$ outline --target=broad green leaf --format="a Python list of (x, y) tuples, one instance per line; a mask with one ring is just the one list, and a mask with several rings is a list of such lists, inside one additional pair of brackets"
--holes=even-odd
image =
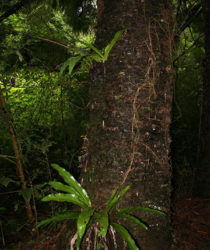
[(131, 250), (139, 250), (139, 248), (137, 247), (133, 238), (127, 230), (126, 228), (125, 228), (121, 225), (117, 223), (112, 222), (114, 223), (110, 224), (113, 226), (118, 233), (120, 233), (120, 234), (124, 240), (128, 243), (128, 247), (129, 246)]
[(116, 197), (111, 201), (109, 205), (107, 205), (106, 210), (108, 212), (114, 209), (118, 203), (122, 200), (123, 197), (130, 187), (129, 185), (127, 186), (122, 190), (121, 194)]
[(144, 223), (139, 220), (139, 219), (132, 215), (124, 213), (118, 213), (114, 215), (116, 216), (128, 219), (134, 222), (140, 226), (147, 230), (148, 228)]
[(71, 74), (73, 69), (78, 62), (82, 59), (82, 55), (81, 57), (80, 55), (75, 57), (70, 58), (69, 65), (69, 74)]
[(119, 184), (114, 190), (111, 195), (109, 200), (106, 206), (106, 207), (105, 211), (109, 211), (110, 205), (112, 201), (116, 195), (117, 192), (119, 188)]
[(90, 220), (90, 219), (94, 212), (94, 209), (88, 208), (90, 209), (86, 209), (80, 213), (80, 214), (77, 221), (77, 230), (78, 234), (77, 241), (77, 248), (78, 250), (82, 239), (82, 238), (86, 231), (87, 225)]
[(54, 189), (66, 192), (77, 195), (78, 196), (79, 196), (78, 192), (73, 188), (68, 185), (66, 185), (60, 182), (55, 181), (51, 181), (50, 183), (49, 181), (49, 185), (51, 185)]
[(92, 56), (91, 57), (94, 61), (98, 62), (102, 62), (103, 60), (103, 58), (98, 55), (99, 54), (94, 53), (90, 55)]
[(137, 210), (141, 210), (150, 212), (158, 214), (162, 216), (166, 216), (166, 214), (164, 212), (154, 209), (141, 206), (134, 206), (130, 207), (121, 209), (118, 210), (116, 214), (121, 213), (125, 213)]
[(101, 51), (91, 44), (87, 44), (87, 46), (93, 50), (98, 54), (101, 59), (103, 59), (104, 56), (103, 55), (101, 52)]
[(65, 212), (67, 213), (57, 215), (47, 219), (43, 220), (37, 224), (37, 228), (44, 225), (48, 224), (52, 222), (64, 220), (69, 219), (77, 219), (80, 213), (78, 212)]
[(104, 60), (105, 62), (108, 58), (109, 54), (111, 50), (115, 44), (126, 30), (123, 30), (119, 31), (115, 34), (113, 39), (112, 39), (111, 43), (108, 44), (105, 48), (104, 56)]
[(79, 199), (83, 201), (84, 201), (85, 205), (86, 203), (88, 207), (91, 207), (91, 202), (89, 197), (88, 196), (86, 191), (82, 187), (75, 179), (70, 173), (63, 168), (62, 168), (56, 164), (51, 164), (51, 166), (59, 172), (59, 175), (63, 177), (64, 181), (76, 190), (76, 192), (80, 194), (80, 195)]
[(74, 194), (69, 194), (57, 193), (55, 194), (50, 194), (46, 196), (41, 200), (44, 201), (50, 201), (65, 202), (69, 202), (77, 205), (83, 208), (87, 208), (88, 206), (82, 201)]
[(87, 225), (87, 229), (88, 228), (93, 224), (94, 220), (93, 216), (92, 216), (89, 221)]
[(69, 59), (67, 59), (63, 64), (60, 69), (60, 75), (62, 75), (65, 69), (68, 67), (69, 63)]
[(100, 229), (98, 233), (98, 236), (102, 236), (104, 237), (106, 236), (109, 224), (109, 217), (107, 212), (106, 211), (102, 211), (102, 212), (95, 213), (97, 220), (99, 221)]
[(80, 54), (79, 56), (73, 57), (70, 58), (65, 61), (62, 66), (60, 70), (60, 74), (63, 74), (64, 70), (68, 67), (69, 67), (69, 74), (71, 74), (73, 69), (78, 62), (82, 59), (82, 57)]

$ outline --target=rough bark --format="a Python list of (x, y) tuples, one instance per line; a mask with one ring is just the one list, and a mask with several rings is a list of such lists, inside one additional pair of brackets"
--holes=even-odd
[(210, 0), (202, 0), (202, 4), (204, 16), (204, 21), (205, 43), (205, 53), (206, 53), (203, 66), (204, 66), (203, 79), (203, 90), (201, 110), (200, 136), (197, 169), (195, 174), (194, 191), (194, 196), (206, 198), (210, 198)]
[[(8, 112), (6, 110), (6, 105), (4, 97), (1, 88), (0, 90), (0, 102), (3, 109), (5, 110), (7, 121), (8, 126), (10, 134), (13, 147), (14, 155), (15, 153), (16, 165), (17, 170), (21, 183), (21, 188), (22, 190), (26, 190), (27, 189), (26, 185), (25, 178), (21, 162), (21, 159), (19, 151), (18, 145), (13, 127), (12, 121), (10, 120), (8, 116)], [(24, 198), (28, 218), (31, 223), (34, 219), (31, 206), (28, 200)]]
[(99, 0), (98, 5), (98, 23), (96, 29), (96, 47), (102, 49), (110, 42), (116, 32), (122, 29), (127, 29), (127, 33), (118, 42), (111, 52), (109, 59), (105, 64), (95, 64), (91, 71), (92, 83), (90, 89), (90, 97), (91, 101), (88, 140), (89, 138), (89, 158), (87, 172), (90, 181), (85, 183), (88, 190), (92, 195), (95, 206), (103, 208), (112, 191), (120, 183), (133, 185), (127, 194), (125, 200), (121, 202), (121, 206), (125, 207), (137, 205), (141, 205), (162, 210), (167, 213), (166, 218), (148, 213), (134, 213), (150, 225), (150, 230), (146, 231), (131, 223), (124, 223), (134, 236), (139, 246), (144, 250), (170, 249), (171, 239), (170, 216), (171, 176), (171, 167), (169, 161), (170, 139), (169, 133), (172, 92), (172, 83), (171, 44), (172, 37), (171, 32), (171, 0), (144, 0), (140, 1), (130, 0)]

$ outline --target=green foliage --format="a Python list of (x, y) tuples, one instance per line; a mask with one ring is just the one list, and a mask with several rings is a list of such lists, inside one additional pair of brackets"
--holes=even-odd
[(87, 226), (91, 218), (94, 213), (94, 209), (90, 208), (88, 209), (84, 209), (80, 214), (77, 221), (77, 230), (78, 234), (77, 241), (77, 249), (79, 249), (80, 245), (81, 242), (84, 235), (86, 231)]
[(130, 248), (130, 249), (134, 250), (138, 250), (139, 249), (136, 245), (134, 240), (130, 234), (127, 230), (126, 228), (121, 225), (117, 223), (113, 222), (111, 225), (113, 226), (118, 233), (120, 233), (120, 234), (122, 237), (128, 244)]
[(79, 50), (81, 54), (77, 56), (69, 58), (67, 61), (65, 61), (60, 70), (60, 74), (62, 74), (67, 67), (69, 67), (69, 74), (71, 74), (74, 67), (79, 63), (77, 62), (83, 61), (89, 65), (93, 61), (105, 63), (108, 59), (110, 53), (112, 49), (116, 43), (126, 31), (127, 30), (122, 30), (117, 32), (111, 42), (102, 50), (101, 51), (91, 44), (90, 44), (83, 42), (82, 43), (88, 47), (88, 48), (93, 50), (96, 53), (90, 53), (89, 50), (86, 50), (79, 48), (76, 49)]
[(96, 61), (97, 62), (103, 62), (103, 64), (106, 60), (107, 61), (109, 55), (112, 49), (115, 44), (121, 37), (126, 31), (127, 30), (121, 30), (117, 32), (114, 36), (114, 37), (110, 43), (101, 51), (94, 47), (93, 45), (89, 44), (88, 47), (94, 50), (97, 53), (95, 53), (91, 55), (92, 59)]
[(91, 203), (90, 199), (87, 194), (85, 190), (81, 186), (70, 173), (63, 168), (62, 168), (56, 164), (52, 164), (52, 167), (56, 169), (58, 171), (59, 175), (63, 177), (64, 180), (72, 189), (71, 195), (72, 193), (76, 199), (80, 200), (88, 207), (92, 206), (91, 205)]
[(79, 212), (67, 212), (62, 214), (56, 215), (48, 219), (44, 220), (40, 222), (39, 223), (37, 227), (40, 227), (44, 225), (48, 224), (52, 222), (63, 221), (61, 220), (72, 219), (78, 219), (79, 215)]
[[(90, 25), (95, 22), (96, 8), (92, 1), (87, 0), (35, 0), (5, 20), (0, 25), (0, 84), (5, 96), (7, 104), (6, 110), (10, 113), (16, 133), (17, 138), (22, 150), (22, 161), (26, 177), (27, 191), (20, 191), (20, 184), (14, 167), (15, 163), (10, 137), (4, 113), (0, 113), (0, 182), (1, 200), (0, 209), (7, 233), (19, 231), (17, 220), (23, 216), (23, 209), (22, 196), (31, 201), (33, 196), (37, 204), (39, 214), (39, 199), (51, 191), (48, 186), (44, 188), (40, 183), (49, 181), (50, 187), (60, 192), (64, 192), (62, 200), (74, 201), (86, 209), (86, 204), (79, 192), (69, 184), (53, 181), (54, 176), (48, 162), (58, 162), (77, 177), (79, 173), (77, 161), (82, 143), (81, 136), (86, 133), (86, 127), (88, 100), (88, 65), (94, 61), (105, 63), (113, 47), (124, 31), (117, 32), (111, 42), (101, 51), (92, 45), (94, 34), (85, 35), (77, 32), (81, 31), (85, 32), (90, 31)], [(202, 15), (196, 15), (192, 24), (188, 26), (181, 35), (176, 36), (176, 55), (174, 55), (174, 65), (177, 73), (174, 90), (173, 123), (171, 127), (172, 143), (172, 155), (174, 174), (174, 184), (179, 185), (186, 185), (182, 176), (189, 182), (192, 171), (195, 167), (198, 143), (200, 95), (202, 91), (202, 62), (204, 55), (204, 48), (203, 23)], [(160, 211), (138, 206), (115, 210), (117, 205), (123, 197), (122, 193), (118, 194), (118, 186), (112, 194), (104, 210), (95, 209), (88, 223), (82, 222), (86, 232), (95, 219), (99, 223), (98, 236), (105, 237), (109, 227), (111, 225), (128, 240), (132, 241), (128, 232), (117, 225), (112, 221), (121, 218), (128, 219), (146, 228), (145, 224), (131, 214), (134, 210), (141, 210), (156, 213), (162, 215)], [(187, 0), (185, 1), (173, 1), (175, 6), (179, 9), (176, 18), (177, 27), (175, 33), (184, 24), (195, 5), (199, 5), (201, 1)], [(42, 225), (65, 219), (78, 219), (80, 212), (68, 212), (61, 215), (57, 215), (45, 221)], [(18, 0), (0, 1), (0, 14), (3, 14), (16, 4)], [(54, 203), (50, 203), (46, 210), (53, 210)], [(65, 202), (59, 202), (60, 211), (65, 206)], [(77, 194), (78, 199), (72, 199), (72, 194)], [(98, 249), (103, 248), (103, 244), (98, 243)], [(64, 74), (67, 68), (71, 76)], [(123, 97), (117, 94), (116, 99)], [(59, 196), (54, 198), (61, 201)], [(130, 188), (126, 187), (124, 193)], [(176, 175), (181, 176), (179, 180)], [(145, 110), (150, 108), (145, 106)]]
[(116, 222), (117, 217), (127, 219), (148, 230), (148, 227), (142, 221), (128, 212), (132, 212), (136, 210), (141, 210), (158, 214), (164, 216), (165, 214), (158, 210), (144, 207), (140, 206), (136, 206), (120, 209), (116, 209), (116, 207), (123, 198), (127, 191), (129, 190), (130, 186), (126, 186), (120, 193), (119, 190), (119, 186), (117, 186), (111, 195), (104, 210), (97, 208), (92, 207), (90, 199), (86, 192), (70, 173), (56, 164), (52, 164), (52, 167), (57, 170), (59, 174), (68, 185), (65, 185), (56, 181), (48, 183), (55, 189), (68, 193), (54, 193), (44, 197), (41, 201), (48, 201), (69, 202), (77, 205), (82, 208), (82, 212), (68, 212), (63, 214), (59, 214), (49, 219), (46, 219), (38, 223), (37, 227), (39, 227), (52, 222), (68, 219), (77, 219), (77, 249), (79, 249), (81, 243), (84, 235), (88, 228), (97, 220), (99, 224), (99, 228), (97, 228), (97, 233), (98, 237), (106, 237), (109, 227), (113, 226), (117, 232), (119, 232), (122, 237), (128, 244), (131, 249), (134, 250), (138, 249), (132, 236), (125, 227)]
[(10, 178), (3, 176), (0, 178), (0, 184), (6, 187), (7, 187), (9, 183), (13, 183), (15, 181)]
[(72, 57), (70, 58), (66, 61), (65, 61), (60, 70), (60, 74), (64, 74), (63, 73), (67, 66), (68, 68), (69, 66), (69, 74), (71, 74), (73, 69), (76, 65), (82, 58), (82, 56), (75, 56), (77, 57)]
[(59, 9), (64, 13), (65, 17), (67, 23), (73, 27), (74, 32), (87, 32), (94, 23), (96, 18), (97, 10), (96, 11), (96, 6), (92, 0), (76, 0), (78, 1), (72, 0), (48, 0), (48, 2), (51, 6), (51, 7), (55, 9)]
[[(190, 197), (193, 183), (193, 172), (196, 167), (197, 161), (197, 152), (199, 140), (200, 106), (202, 87), (202, 61), (204, 57), (204, 38), (201, 31), (202, 31), (202, 15), (201, 15), (194, 19), (193, 25), (185, 29), (177, 42), (177, 49), (174, 61), (174, 66), (176, 71), (176, 75), (174, 83), (174, 92), (172, 116), (171, 133), (172, 140), (171, 149), (172, 161), (174, 172), (175, 188), (177, 191), (177, 195), (184, 197)], [(186, 14), (182, 17), (185, 18)]]

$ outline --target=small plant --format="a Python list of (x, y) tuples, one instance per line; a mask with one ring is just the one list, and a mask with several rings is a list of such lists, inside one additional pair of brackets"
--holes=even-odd
[(110, 43), (102, 50), (97, 49), (96, 47), (91, 44), (85, 43), (81, 41), (79, 41), (90, 49), (94, 51), (94, 53), (91, 53), (87, 50), (79, 48), (76, 48), (79, 54), (66, 60), (63, 64), (60, 70), (60, 74), (64, 74), (63, 73), (68, 66), (69, 70), (69, 74), (71, 74), (74, 68), (79, 62), (84, 61), (89, 65), (91, 65), (93, 61), (104, 63), (108, 59), (110, 52), (116, 43), (126, 31), (127, 30), (119, 30), (114, 36), (114, 37)]
[(102, 210), (92, 207), (90, 198), (84, 188), (75, 179), (70, 173), (56, 164), (52, 164), (52, 167), (57, 170), (59, 174), (64, 180), (67, 183), (65, 184), (55, 181), (48, 182), (55, 189), (66, 193), (60, 193), (50, 194), (44, 197), (41, 201), (49, 201), (68, 202), (72, 203), (81, 207), (81, 212), (68, 212), (54, 216), (48, 219), (46, 219), (38, 223), (37, 227), (39, 227), (49, 223), (63, 220), (68, 219), (77, 219), (77, 249), (79, 249), (82, 239), (87, 229), (96, 221), (100, 224), (97, 233), (97, 237), (105, 237), (110, 226), (112, 226), (122, 237), (127, 243), (132, 250), (136, 250), (138, 249), (133, 238), (124, 226), (120, 225), (115, 219), (120, 218), (125, 218), (130, 220), (134, 222), (145, 229), (148, 229), (147, 225), (146, 225), (139, 219), (128, 213), (137, 210), (142, 210), (158, 214), (164, 216), (165, 214), (158, 210), (140, 206), (134, 206), (120, 209), (116, 209), (116, 205), (121, 201), (127, 191), (129, 190), (130, 186), (126, 186), (119, 194), (119, 184), (115, 189), (106, 205), (105, 209)]

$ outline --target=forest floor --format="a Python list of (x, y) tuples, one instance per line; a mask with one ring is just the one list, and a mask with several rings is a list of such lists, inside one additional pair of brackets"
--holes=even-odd
[[(173, 249), (178, 250), (210, 250), (210, 199), (193, 199), (188, 198), (188, 199), (177, 200), (175, 203), (175, 210), (173, 216), (174, 238), (176, 247)], [(65, 230), (65, 223), (56, 231), (52, 231), (49, 235), (40, 234), (40, 235), (35, 232), (30, 233), (30, 232), (23, 231), (12, 235), (12, 239), (7, 239), (4, 241), (10, 242), (9, 245), (1, 248), (0, 249), (5, 250), (49, 250), (53, 249), (58, 250), (65, 250), (70, 249), (61, 247), (66, 240), (62, 235)]]
[(210, 250), (210, 199), (189, 198), (185, 199), (175, 202), (175, 209), (173, 217), (174, 235), (178, 250)]

